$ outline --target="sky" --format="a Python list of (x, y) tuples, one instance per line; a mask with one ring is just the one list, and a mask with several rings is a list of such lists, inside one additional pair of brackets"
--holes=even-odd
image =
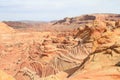
[(11, 21), (28, 20), (41, 21), (45, 21), (58, 20), (66, 17), (70, 17), (79, 16), (84, 14), (101, 13), (115, 13), (120, 14), (120, 0), (0, 0), (0, 21), (6, 20), (7, 21)]

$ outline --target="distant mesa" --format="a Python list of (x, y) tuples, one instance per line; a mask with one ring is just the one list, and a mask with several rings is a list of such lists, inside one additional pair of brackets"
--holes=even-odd
[(74, 24), (85, 24), (89, 22), (97, 19), (98, 21), (98, 19), (101, 20), (113, 20), (111, 21), (118, 20), (120, 17), (120, 15), (118, 14), (109, 14), (105, 13), (107, 14), (103, 13), (98, 13), (100, 14), (91, 14), (74, 17), (70, 17), (72, 18), (67, 17), (62, 20), (56, 21), (54, 24), (54, 25), (59, 24), (67, 25)]
[(100, 20), (104, 21), (102, 20), (109, 21), (115, 21), (120, 19), (120, 14), (114, 14), (102, 13), (98, 13), (96, 14), (89, 14), (73, 17), (67, 17), (63, 19), (59, 20), (49, 21), (51, 22), (37, 21), (26, 21), (28, 20), (20, 21), (4, 21), (4, 23), (16, 30), (23, 31), (27, 30), (28, 31), (67, 31), (74, 30), (80, 27), (80, 26), (84, 26), (86, 24), (93, 22), (94, 20), (98, 20), (102, 21)]

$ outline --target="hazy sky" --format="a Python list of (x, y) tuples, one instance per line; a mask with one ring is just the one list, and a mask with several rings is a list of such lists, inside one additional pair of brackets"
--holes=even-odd
[(81, 14), (102, 13), (116, 13), (120, 14), (120, 0), (0, 0), (0, 20), (38, 20), (47, 21), (52, 20), (61, 19), (68, 16), (69, 17), (82, 15)]

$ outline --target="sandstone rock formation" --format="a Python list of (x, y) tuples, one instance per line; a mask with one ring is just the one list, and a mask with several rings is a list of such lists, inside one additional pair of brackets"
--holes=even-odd
[[(104, 26), (107, 27), (103, 29), (106, 31), (100, 32), (100, 29), (99, 32), (98, 30), (99, 34), (95, 34), (93, 33), (95, 32), (91, 33), (90, 37), (95, 39), (92, 41), (93, 45), (93, 50), (94, 48), (93, 52), (90, 53), (83, 62), (78, 68), (71, 76), (72, 76), (70, 80), (74, 80), (74, 79), (78, 80), (80, 79), (85, 80), (89, 79), (90, 80), (99, 80), (103, 79), (110, 80), (119, 80), (119, 70), (120, 68), (115, 66), (117, 65), (115, 64), (119, 63), (120, 56), (119, 51), (120, 47), (119, 40), (120, 42), (120, 37), (116, 31), (116, 30), (120, 30), (117, 26), (120, 26), (118, 25), (113, 27), (117, 27), (113, 29), (115, 30), (108, 30), (109, 26)], [(91, 30), (93, 29), (91, 27), (86, 29), (87, 28), (81, 29), (85, 31), (89, 29)], [(100, 37), (96, 38), (92, 37), (93, 36), (95, 35)], [(79, 36), (77, 33), (77, 37), (78, 35), (81, 39), (80, 33)], [(96, 27), (99, 27), (101, 29), (103, 28), (98, 26)], [(93, 30), (94, 32), (96, 29)], [(95, 27), (94, 25), (93, 27)], [(105, 77), (102, 77), (103, 76)]]
[[(55, 29), (56, 27), (56, 30), (52, 31), (43, 30), (42, 32), (26, 31), (19, 32), (19, 31), (14, 34), (10, 34), (9, 39), (7, 38), (2, 38), (6, 36), (7, 35), (1, 36), (0, 41), (0, 69), (14, 77), (17, 80), (81, 80), (105, 80), (119, 80), (120, 78), (120, 42), (120, 26), (119, 15), (107, 14), (94, 14), (92, 15), (85, 15), (80, 17), (70, 18), (66, 18), (63, 20), (59, 21), (54, 24), (51, 24), (51, 29)], [(67, 27), (65, 32), (62, 28), (62, 27)], [(15, 31), (9, 27), (10, 32)], [(8, 29), (8, 26), (4, 24), (4, 27), (5, 25)], [(75, 27), (73, 29), (73, 23)], [(9, 33), (9, 30), (8, 32), (6, 31), (5, 33)], [(61, 29), (60, 25), (62, 25)], [(19, 29), (14, 29), (17, 30)]]

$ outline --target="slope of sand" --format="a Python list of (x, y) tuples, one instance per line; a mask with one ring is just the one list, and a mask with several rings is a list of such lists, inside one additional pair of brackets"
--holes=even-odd
[(0, 34), (3, 33), (12, 33), (16, 31), (14, 29), (10, 27), (6, 24), (2, 22), (0, 22)]

